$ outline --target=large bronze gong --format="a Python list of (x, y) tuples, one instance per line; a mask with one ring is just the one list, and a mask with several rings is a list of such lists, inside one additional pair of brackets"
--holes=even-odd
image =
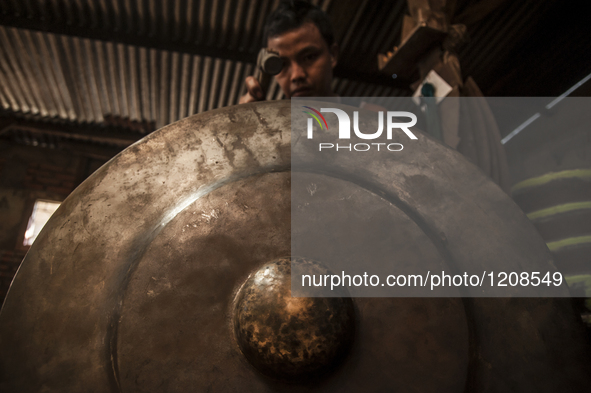
[[(0, 392), (259, 392), (263, 391), (390, 392), (587, 392), (591, 381), (588, 344), (568, 299), (464, 298), (370, 298), (301, 299), (289, 297), (290, 215), (290, 102), (273, 102), (235, 106), (193, 116), (157, 131), (119, 154), (78, 187), (56, 212), (29, 251), (11, 287), (0, 316)], [(393, 240), (409, 258), (425, 258), (444, 265), (448, 259), (515, 254), (521, 266), (550, 266), (548, 250), (524, 215), (503, 192), (460, 155), (421, 134), (413, 149), (422, 154), (392, 156), (399, 168), (415, 169), (374, 173), (373, 190), (327, 174), (309, 173), (316, 182), (340, 182), (337, 188), (356, 190), (358, 196), (333, 207), (346, 211), (347, 204), (373, 201), (393, 223)], [(438, 228), (438, 241), (404, 211), (379, 195), (379, 184), (391, 189), (420, 215), (429, 228)], [(469, 240), (485, 229), (501, 234), (489, 244), (475, 244)], [(511, 270), (513, 261), (500, 257), (498, 266)], [(318, 214), (329, 214), (317, 193)], [(505, 241), (502, 250), (492, 245)]]

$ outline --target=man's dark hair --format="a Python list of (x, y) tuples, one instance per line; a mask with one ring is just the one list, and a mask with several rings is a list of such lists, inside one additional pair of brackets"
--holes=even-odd
[(307, 23), (312, 23), (316, 26), (329, 47), (334, 43), (334, 36), (331, 24), (326, 13), (316, 6), (307, 1), (299, 0), (283, 0), (273, 12), (268, 17), (265, 24), (263, 39), (263, 45), (266, 46), (269, 38), (274, 37), (295, 29)]

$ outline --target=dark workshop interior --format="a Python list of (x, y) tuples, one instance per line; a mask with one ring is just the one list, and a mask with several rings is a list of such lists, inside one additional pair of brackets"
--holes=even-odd
[[(162, 127), (195, 114), (235, 105), (245, 92), (244, 79), (253, 74), (263, 36), (263, 22), (280, 0), (0, 0), (0, 303), (4, 301), (12, 281), (30, 246), (27, 242), (33, 232), (31, 215), (49, 208), (35, 202), (61, 202), (88, 177), (123, 150)], [(410, 97), (432, 66), (426, 56), (436, 48), (455, 57), (457, 87), (471, 86), (471, 94), (487, 97), (538, 97), (542, 106), (565, 93), (570, 97), (591, 97), (591, 31), (589, 27), (590, 3), (582, 1), (536, 0), (310, 0), (330, 16), (340, 53), (331, 88), (341, 97)], [(505, 189), (528, 216), (551, 251), (556, 267), (568, 278), (576, 311), (591, 336), (591, 129), (581, 123), (562, 128), (524, 128), (518, 136), (506, 138), (517, 127), (537, 112), (549, 117), (543, 106), (515, 110), (515, 122), (498, 126), (510, 177)], [(285, 98), (278, 84), (273, 80), (266, 99), (279, 100)], [(438, 18), (422, 19), (421, 7), (431, 8)], [(569, 106), (557, 104), (552, 111), (568, 113)]]

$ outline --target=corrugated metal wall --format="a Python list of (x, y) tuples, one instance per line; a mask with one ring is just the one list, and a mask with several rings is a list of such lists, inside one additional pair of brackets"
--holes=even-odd
[[(5, 110), (47, 118), (58, 118), (80, 123), (102, 123), (114, 118), (154, 122), (157, 128), (195, 113), (235, 104), (244, 92), (243, 79), (253, 73), (253, 63), (107, 41), (0, 26), (0, 103)], [(277, 4), (279, 0), (185, 1), (104, 0), (100, 1), (1, 1), (2, 12), (29, 18), (42, 18), (48, 23), (61, 23), (100, 30), (120, 31), (150, 37), (164, 35), (173, 40), (255, 54), (261, 45), (262, 21)], [(343, 95), (390, 95), (398, 93), (392, 88), (335, 78), (334, 88)], [(273, 81), (268, 95), (270, 99), (279, 99), (283, 94)], [(330, 6), (331, 0), (316, 1), (324, 10)], [(345, 43), (352, 38), (349, 33), (345, 38)]]
[[(277, 0), (0, 0), (0, 105), (6, 112), (19, 116), (86, 124), (115, 124), (129, 122), (142, 122), (159, 127), (192, 114), (237, 103), (244, 90), (243, 79), (253, 73), (253, 64), (260, 46), (264, 19), (279, 4)], [(335, 92), (343, 96), (408, 96), (409, 90), (377, 72), (376, 54), (386, 52), (399, 42), (402, 17), (407, 11), (406, 1), (374, 0), (313, 0), (326, 11), (334, 22), (336, 36), (341, 48), (341, 55), (333, 85)], [(521, 2), (508, 2), (468, 29), (473, 40), (459, 52), (465, 75), (473, 75), (476, 79), (490, 77), (488, 70), (503, 59), (501, 54), (523, 37), (523, 28), (536, 19), (544, 2), (529, 0)], [(273, 81), (267, 98), (280, 99), (283, 93)], [(465, 11), (474, 1), (457, 0), (457, 11)]]

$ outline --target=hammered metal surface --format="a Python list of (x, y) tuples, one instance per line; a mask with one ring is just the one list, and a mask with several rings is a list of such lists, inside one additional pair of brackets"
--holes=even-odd
[(272, 378), (296, 382), (308, 381), (322, 376), (342, 363), (348, 353), (354, 336), (355, 324), (353, 304), (350, 297), (331, 298), (311, 297), (292, 297), (291, 286), (291, 270), (292, 260), (306, 265), (308, 270), (318, 274), (330, 274), (330, 271), (313, 261), (300, 258), (281, 258), (265, 264), (251, 275), (240, 288), (235, 299), (232, 315), (235, 336), (242, 352), (253, 366)]
[[(118, 155), (75, 190), (46, 225), (26, 257), (12, 285), (0, 315), (0, 391), (7, 392), (62, 391), (66, 392), (307, 391), (413, 391), (430, 392), (483, 391), (581, 391), (589, 385), (588, 346), (567, 299), (435, 299), (359, 298), (354, 301), (358, 323), (352, 348), (341, 368), (314, 385), (283, 384), (263, 376), (246, 361), (232, 335), (231, 308), (237, 289), (262, 262), (290, 254), (290, 102), (244, 104), (194, 116), (159, 130)], [(399, 156), (393, 166), (373, 163), (351, 169), (351, 188), (374, 194), (393, 215), (410, 216), (408, 229), (421, 235), (416, 239), (434, 250), (433, 258), (461, 263), (471, 259), (496, 259), (500, 268), (511, 269), (514, 255), (531, 267), (548, 264), (547, 249), (519, 209), (477, 169), (458, 154), (420, 134), (412, 156)], [(505, 241), (505, 248), (492, 247)]]
[[(249, 176), (219, 187), (191, 204), (166, 225), (144, 251), (124, 292), (120, 318), (116, 325), (117, 341), (111, 353), (116, 357), (121, 391), (151, 391), (184, 392), (189, 391), (301, 391), (302, 385), (308, 378), (293, 378), (285, 384), (279, 374), (271, 379), (258, 371), (244, 357), (234, 336), (233, 317), (233, 301), (242, 283), (265, 262), (290, 254), (290, 213), (291, 177), (288, 171)], [(354, 299), (358, 314), (356, 329), (364, 335), (357, 335), (350, 352), (341, 366), (325, 379), (304, 383), (306, 391), (353, 392), (363, 389), (364, 381), (371, 380), (375, 389), (398, 389), (402, 392), (414, 387), (423, 391), (456, 392), (465, 382), (468, 364), (468, 327), (461, 300), (457, 299)], [(389, 218), (400, 233), (407, 233), (398, 241), (418, 245), (424, 249), (418, 256), (430, 258), (440, 264), (437, 252), (417, 226), (396, 207), (350, 183), (310, 174), (310, 181), (338, 183), (341, 191), (356, 195), (347, 204), (372, 203)], [(409, 247), (401, 256), (411, 260), (413, 247)], [(329, 216), (335, 212), (325, 208), (323, 213)], [(380, 359), (381, 366), (376, 368), (375, 359)], [(425, 373), (431, 373), (431, 378), (424, 378)], [(333, 205), (340, 211), (343, 205)]]

